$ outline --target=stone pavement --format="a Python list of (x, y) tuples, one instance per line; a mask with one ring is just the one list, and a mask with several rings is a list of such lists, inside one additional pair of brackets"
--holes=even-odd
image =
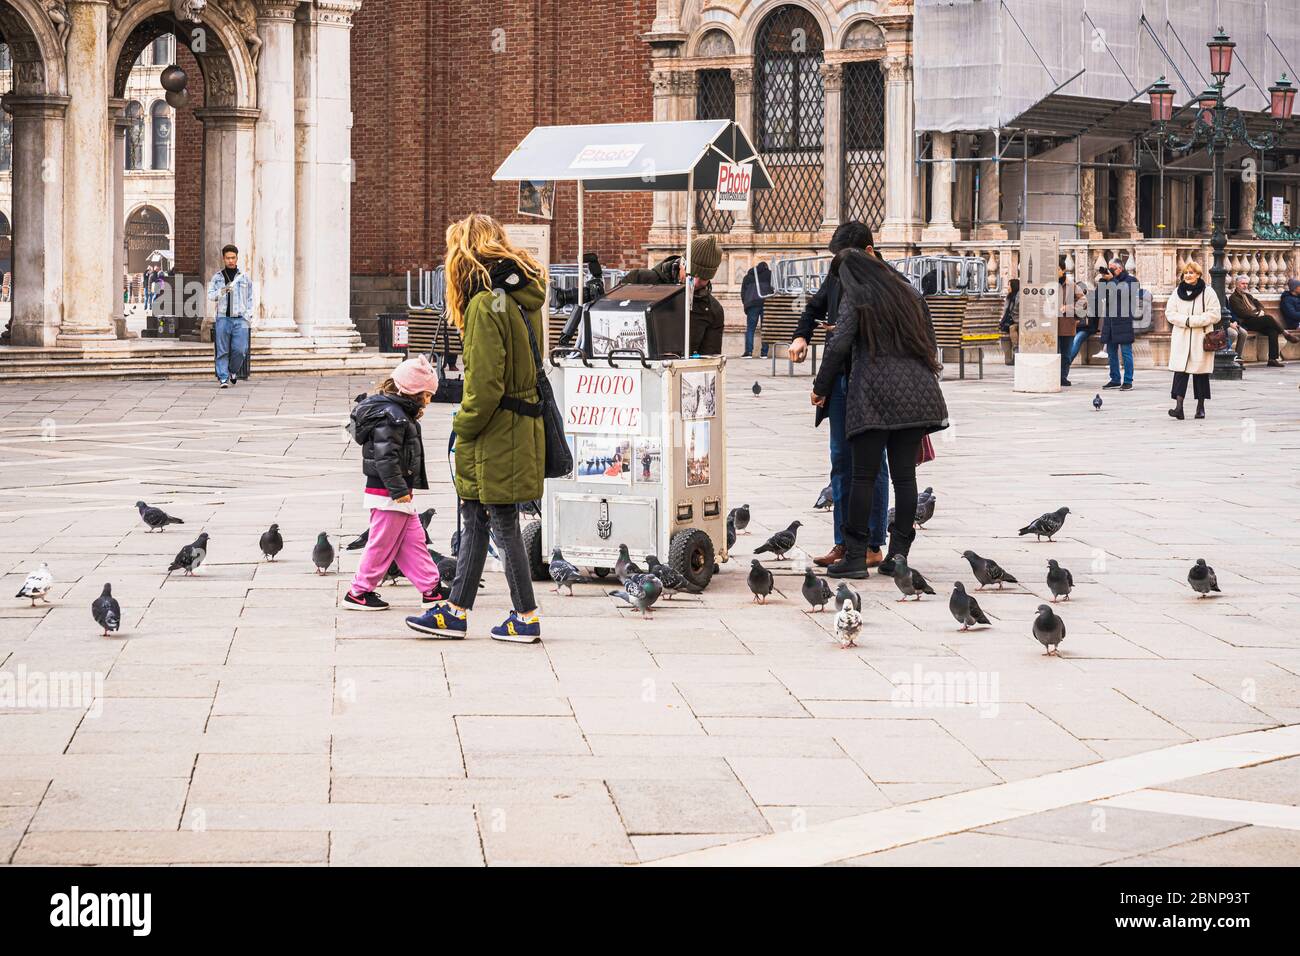
[[(1090, 406), (1104, 372), (1084, 369), (1062, 395), (1015, 396), (1000, 365), (985, 380), (945, 383), (955, 428), (937, 438), (938, 459), (921, 471), (939, 506), (912, 553), (940, 595), (902, 605), (890, 580), (866, 580), (862, 646), (846, 652), (829, 639), (833, 616), (804, 614), (796, 570), (829, 544), (829, 516), (810, 509), (825, 480), (825, 433), (812, 430), (807, 376), (769, 378), (763, 361), (729, 364), (730, 504), (750, 502), (755, 521), (706, 595), (670, 602), (647, 623), (590, 586), (569, 599), (541, 590), (545, 644), (502, 646), (484, 638), (508, 607), (503, 577), (492, 570), (467, 642), (419, 640), (400, 620), (419, 600), (408, 585), (384, 589), (393, 611), (364, 616), (339, 609), (357, 553), (343, 552), (340, 574), (313, 575), (309, 550), (319, 530), (349, 537), (365, 528), (357, 449), (342, 429), (351, 397), (370, 383), (346, 376), (259, 380), (223, 392), (204, 382), (0, 385), (0, 738), (0, 860), (15, 863), (565, 864), (718, 863), (1221, 865), (1295, 863), (1300, 850), (1300, 528), (1296, 521), (1297, 372), (1251, 369), (1244, 384), (1218, 383), (1206, 422), (1166, 417), (1168, 373), (1140, 372), (1137, 389)], [(952, 581), (973, 583), (962, 550), (997, 558), (1023, 584), (978, 595), (993, 627), (961, 634), (945, 608)], [(753, 546), (799, 517), (801, 546), (769, 606), (752, 606), (743, 578)], [(1079, 589), (1059, 610), (1070, 629), (1059, 659), (1044, 657), (1029, 631), (1050, 556), (1072, 570)], [(442, 460), (449, 410), (434, 405), (426, 421), (436, 542), (454, 528), (453, 498)], [(202, 529), (211, 533), (210, 558), (196, 578), (163, 575), (171, 556)], [(101, 638), (87, 608), (107, 580), (124, 607), (122, 634)], [(1055, 544), (1016, 537), (1021, 524), (1065, 503), (1073, 512)], [(41, 559), (57, 578), (48, 608), (8, 598)], [(1217, 569), (1223, 595), (1197, 601), (1184, 576), (1202, 555)], [(142, 498), (184, 518), (186, 525), (147, 535), (132, 504)], [(275, 520), (288, 542), (279, 562), (259, 562), (258, 535)]]

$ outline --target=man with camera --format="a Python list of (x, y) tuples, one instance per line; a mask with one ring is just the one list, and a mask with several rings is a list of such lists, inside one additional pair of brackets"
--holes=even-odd
[(704, 236), (693, 239), (690, 249), (690, 275), (683, 278), (684, 262), (680, 256), (669, 257), (652, 268), (631, 270), (621, 284), (679, 284), (689, 280), (692, 284), (692, 303), (689, 327), (689, 355), (720, 355), (722, 351), (724, 320), (724, 309), (711, 292), (711, 282), (721, 263), (723, 249), (715, 236)]
[(253, 301), (253, 287), (251, 279), (238, 268), (238, 248), (229, 243), (222, 250), (224, 267), (212, 277), (208, 290), (208, 298), (217, 303), (213, 337), (215, 349), (215, 372), (221, 388), (227, 388), (248, 375), (250, 344), (250, 323)]

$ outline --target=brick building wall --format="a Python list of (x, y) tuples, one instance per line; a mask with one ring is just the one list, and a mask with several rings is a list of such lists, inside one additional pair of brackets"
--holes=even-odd
[(177, 44), (177, 61), (189, 78), (189, 102), (184, 108), (174, 111), (173, 142), (173, 166), (175, 173), (175, 213), (174, 234), (175, 270), (188, 276), (198, 276), (202, 266), (203, 124), (193, 113), (204, 104), (204, 87), (202, 73), (195, 58), (183, 44)]

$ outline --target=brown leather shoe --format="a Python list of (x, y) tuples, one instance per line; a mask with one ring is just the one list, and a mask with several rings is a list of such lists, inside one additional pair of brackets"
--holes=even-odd
[(813, 560), (815, 564), (820, 567), (827, 567), (838, 562), (844, 557), (845, 549), (843, 545), (835, 545), (828, 553)]
[(866, 565), (870, 568), (875, 568), (883, 562), (884, 558), (883, 550), (868, 549), (866, 557)]

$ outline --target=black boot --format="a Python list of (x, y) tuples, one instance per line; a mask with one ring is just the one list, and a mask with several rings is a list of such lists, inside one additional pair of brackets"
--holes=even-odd
[(1205, 412), (1204, 399), (1197, 399), (1197, 407), (1194, 416), (1195, 419), (1205, 419)]
[(895, 569), (895, 556), (907, 557), (916, 535), (914, 528), (907, 533), (896, 527), (894, 533), (891, 534), (886, 557), (877, 568), (877, 573), (883, 576), (892, 577)]
[(1184, 411), (1184, 397), (1180, 397), (1176, 399), (1176, 404), (1174, 408), (1168, 410), (1168, 414), (1175, 419), (1182, 420), (1185, 418)]
[(866, 563), (866, 551), (860, 547), (849, 546), (841, 559), (828, 567), (826, 573), (828, 577), (837, 578), (863, 579), (868, 577), (870, 573)]

